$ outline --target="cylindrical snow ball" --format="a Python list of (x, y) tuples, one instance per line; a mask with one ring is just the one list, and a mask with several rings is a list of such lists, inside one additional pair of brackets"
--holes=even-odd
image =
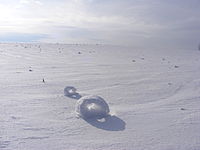
[(64, 91), (64, 95), (67, 96), (71, 96), (75, 94), (76, 94), (76, 88), (75, 88), (71, 86), (66, 86), (68, 87), (65, 87)]
[(91, 118), (95, 118), (100, 119), (106, 117), (109, 113), (110, 109), (109, 111), (109, 107), (108, 105), (104, 99), (98, 96), (85, 96), (81, 98), (77, 101), (76, 105), (76, 109), (75, 110), (78, 116), (79, 116), (85, 119)]

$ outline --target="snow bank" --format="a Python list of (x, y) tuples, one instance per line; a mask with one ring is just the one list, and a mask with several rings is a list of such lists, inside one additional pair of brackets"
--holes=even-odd
[(107, 116), (110, 110), (109, 111), (109, 107), (108, 105), (104, 99), (98, 96), (94, 96), (92, 95), (90, 96), (85, 96), (79, 99), (76, 104), (76, 108), (75, 110), (78, 116), (79, 116), (85, 119), (90, 118), (99, 118), (97, 119), (103, 118)]

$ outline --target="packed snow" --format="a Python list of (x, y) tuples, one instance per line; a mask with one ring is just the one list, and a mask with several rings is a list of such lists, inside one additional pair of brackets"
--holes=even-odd
[[(188, 49), (140, 49), (127, 47), (96, 44), (97, 45), (66, 44), (18, 43), (0, 43), (0, 126), (0, 149), (5, 150), (92, 150), (173, 150), (200, 150), (200, 55), (200, 51)], [(97, 114), (102, 111), (106, 112), (110, 111), (107, 117), (93, 118), (87, 118), (77, 117), (75, 109), (78, 105), (78, 112), (82, 115), (80, 104), (84, 104), (84, 99), (89, 95), (98, 95), (98, 100), (83, 108), (83, 112), (90, 110), (92, 115)], [(109, 107), (102, 105), (98, 105), (99, 96), (103, 98)]]

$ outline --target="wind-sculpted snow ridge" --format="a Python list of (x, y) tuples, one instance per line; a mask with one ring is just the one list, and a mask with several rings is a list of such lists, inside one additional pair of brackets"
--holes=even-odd
[(107, 117), (109, 113), (110, 112), (109, 107), (108, 105), (104, 99), (98, 96), (91, 95), (89, 96), (85, 96), (78, 100), (76, 104), (76, 108), (75, 110), (78, 116), (79, 116), (85, 119), (92, 118), (97, 118), (99, 119)]

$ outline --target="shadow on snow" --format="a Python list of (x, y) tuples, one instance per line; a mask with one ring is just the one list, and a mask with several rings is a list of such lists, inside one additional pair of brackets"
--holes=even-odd
[(86, 119), (88, 118), (85, 119), (83, 119), (91, 125), (97, 128), (109, 131), (121, 131), (125, 130), (126, 123), (123, 120), (116, 116), (110, 116), (109, 114), (109, 116), (102, 119), (90, 118)]

